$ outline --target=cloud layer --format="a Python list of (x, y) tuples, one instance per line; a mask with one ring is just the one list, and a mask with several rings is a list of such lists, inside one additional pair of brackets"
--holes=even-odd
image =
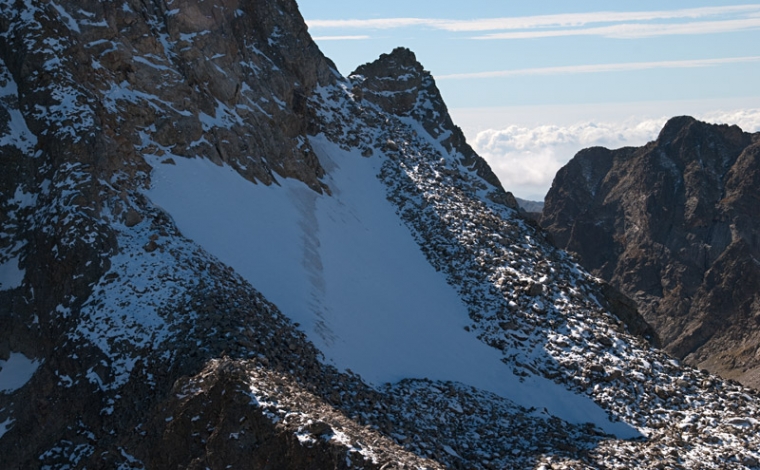
[(314, 36), (312, 40), (319, 41), (335, 41), (356, 40), (363, 40), (370, 39), (370, 36), (366, 35), (341, 35), (337, 36)]
[(306, 20), (311, 29), (342, 29), (381, 30), (414, 27), (421, 27), (457, 33), (471, 33), (494, 32), (489, 34), (474, 37), (478, 39), (516, 39), (578, 35), (597, 35), (609, 37), (632, 38), (687, 34), (700, 34), (747, 30), (760, 28), (760, 4), (750, 4), (670, 10), (633, 12), (615, 12), (611, 11), (495, 18), (487, 18), (467, 20), (453, 20), (433, 18), (389, 18), (334, 20)]
[[(640, 146), (656, 138), (666, 121), (666, 116), (657, 118), (631, 119), (620, 122), (583, 122), (567, 126), (547, 125), (532, 127), (510, 126), (504, 129), (490, 129), (478, 132), (471, 143), (476, 152), (486, 159), (507, 190), (524, 199), (541, 201), (548, 190), (557, 171), (581, 149), (594, 146), (613, 148), (628, 146)], [(760, 109), (746, 109), (748, 110), (718, 111), (694, 116), (706, 122), (736, 124), (749, 133), (760, 131)]]
[(606, 64), (580, 65), (519, 69), (498, 71), (452, 74), (436, 76), (436, 80), (459, 79), (490, 78), (535, 75), (555, 75), (589, 73), (614, 72), (668, 68), (686, 68), (709, 67), (737, 63), (760, 62), (760, 56), (746, 56), (727, 58), (686, 60), (618, 63)]
[(673, 35), (702, 34), (711, 34), (752, 30), (760, 28), (760, 18), (751, 17), (739, 19), (718, 21), (694, 21), (683, 23), (661, 24), (633, 23), (627, 23), (585, 28), (573, 28), (523, 31), (513, 31), (476, 36), (475, 39), (491, 40), (496, 39), (528, 39), (550, 37), (575, 36), (598, 36), (629, 39)]

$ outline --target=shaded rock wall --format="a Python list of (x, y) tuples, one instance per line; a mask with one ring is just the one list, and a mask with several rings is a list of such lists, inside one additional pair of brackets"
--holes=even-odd
[(760, 255), (758, 205), (760, 136), (742, 132), (737, 126), (705, 124), (688, 117), (677, 117), (667, 123), (656, 140), (643, 147), (612, 150), (597, 148), (583, 150), (559, 171), (547, 196), (541, 223), (552, 235), (559, 246), (576, 253), (584, 266), (635, 300), (640, 311), (661, 337), (667, 351), (696, 365), (755, 386), (759, 385), (756, 369), (760, 366), (760, 322), (758, 279)]

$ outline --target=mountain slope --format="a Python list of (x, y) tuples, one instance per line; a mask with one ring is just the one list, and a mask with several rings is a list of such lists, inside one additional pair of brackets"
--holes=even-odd
[(544, 206), (543, 202), (524, 200), (517, 198), (516, 199), (518, 203), (522, 209), (529, 213), (541, 214)]
[(577, 253), (584, 266), (611, 283), (636, 301), (644, 316), (655, 328), (667, 350), (695, 365), (754, 386), (759, 384), (757, 351), (760, 280), (758, 235), (760, 228), (754, 216), (758, 209), (758, 135), (744, 133), (737, 127), (709, 125), (687, 117), (670, 119), (656, 141), (641, 148), (628, 148), (611, 151), (599, 148), (582, 151), (559, 172), (549, 194), (541, 223), (551, 233), (559, 245)]
[(294, 1), (202, 2), (177, 0), (165, 3), (0, 2), (2, 231), (0, 242), (0, 454), (10, 468), (542, 468), (682, 466), (696, 468), (744, 468), (758, 465), (758, 398), (749, 390), (679, 364), (631, 333), (608, 308), (604, 288), (516, 213), (516, 204), (453, 126), (432, 78), (408, 50), (398, 49), (343, 79), (312, 43)]

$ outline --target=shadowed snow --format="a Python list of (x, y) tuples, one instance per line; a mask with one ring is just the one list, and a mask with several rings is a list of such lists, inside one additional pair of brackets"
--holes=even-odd
[(31, 378), (39, 366), (39, 362), (28, 358), (24, 354), (12, 352), (8, 360), (4, 361), (0, 360), (0, 393), (10, 393), (15, 391), (24, 386)]

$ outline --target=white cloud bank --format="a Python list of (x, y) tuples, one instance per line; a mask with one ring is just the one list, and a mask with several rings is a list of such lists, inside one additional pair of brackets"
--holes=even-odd
[[(524, 199), (542, 201), (552, 182), (556, 172), (581, 149), (596, 146), (615, 148), (627, 146), (640, 146), (656, 138), (668, 118), (664, 117), (632, 119), (621, 121), (599, 122), (587, 121), (570, 125), (510, 126), (503, 129), (487, 129), (477, 133), (471, 144), (478, 154), (486, 159), (507, 190)], [(760, 132), (760, 109), (744, 109), (731, 111), (716, 111), (694, 116), (701, 120), (714, 123), (736, 124), (747, 132)]]

